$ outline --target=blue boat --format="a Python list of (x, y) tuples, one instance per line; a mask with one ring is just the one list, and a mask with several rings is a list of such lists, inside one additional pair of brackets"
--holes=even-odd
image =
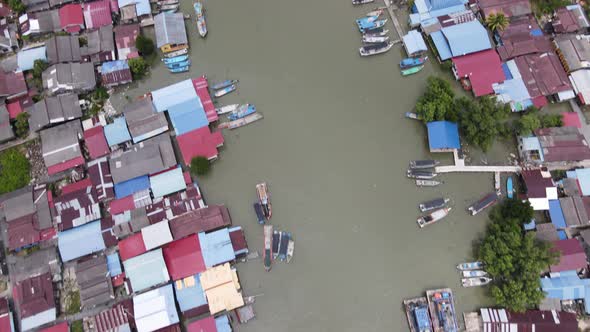
[(181, 67), (169, 69), (171, 73), (178, 73), (185, 72), (189, 70), (189, 66), (184, 66), (186, 67)]
[(259, 224), (264, 224), (265, 222), (265, 218), (260, 203), (257, 202), (253, 204), (253, 205), (258, 221)]
[(357, 24), (361, 33), (365, 33), (367, 31), (376, 29), (381, 28), (384, 26), (387, 21), (387, 19), (382, 19), (384, 20), (379, 20), (371, 22), (365, 22), (363, 21)]
[(218, 98), (236, 90), (236, 85), (234, 84), (231, 85), (222, 89), (218, 90), (214, 93), (214, 96)]
[(423, 65), (428, 58), (429, 57), (422, 57), (418, 58), (406, 58), (401, 61), (400, 64), (399, 63), (401, 69), (409, 68), (422, 65), (422, 63)]
[(512, 177), (508, 177), (506, 184), (507, 196), (510, 200), (511, 199), (513, 198), (514, 190), (513, 185), (513, 181)]
[(281, 232), (280, 242), (279, 247), (279, 253), (278, 258), (283, 262), (286, 258), (287, 251), (289, 239), (291, 238), (291, 233), (285, 232)]
[(248, 115), (252, 114), (256, 112), (256, 109), (254, 105), (252, 105), (248, 104), (241, 107), (237, 110), (229, 114), (229, 115), (228, 119), (232, 121), (240, 119)]
[(357, 25), (359, 25), (373, 22), (377, 20), (379, 16), (373, 15), (375, 16), (369, 16), (363, 17), (359, 19), (356, 20)]
[(183, 62), (189, 59), (188, 55), (181, 55), (176, 57), (170, 58), (165, 58), (161, 60), (166, 64), (169, 64)]
[(190, 59), (183, 62), (167, 64), (165, 65), (170, 69), (172, 69), (181, 67), (190, 66), (191, 65), (191, 61)]
[(218, 90), (232, 85), (238, 83), (238, 80), (227, 80), (220, 82), (213, 85), (212, 86), (211, 88), (215, 90)]

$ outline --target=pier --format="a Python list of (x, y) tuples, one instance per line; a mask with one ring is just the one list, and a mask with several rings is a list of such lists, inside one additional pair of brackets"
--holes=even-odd
[(398, 36), (398, 39), (395, 39), (391, 41), (395, 44), (400, 43), (402, 42), (402, 38), (404, 34), (404, 31), (396, 15), (395, 14), (395, 10), (398, 9), (397, 5), (393, 4), (390, 0), (383, 0), (386, 8), (389, 14), (391, 22), (392, 22)]
[(498, 166), (490, 165), (475, 165), (471, 166), (465, 165), (465, 160), (460, 158), (457, 150), (453, 151), (454, 161), (454, 165), (440, 166), (435, 167), (435, 172), (438, 173), (464, 172), (481, 173), (486, 173), (490, 172), (495, 173), (516, 173), (521, 171), (521, 166), (497, 165)]

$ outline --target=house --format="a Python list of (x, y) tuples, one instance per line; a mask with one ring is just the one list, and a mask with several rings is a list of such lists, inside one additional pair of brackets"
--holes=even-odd
[(429, 22), (436, 19), (437, 17), (453, 13), (465, 11), (467, 1), (457, 0), (417, 0), (412, 7), (409, 17), (409, 22), (411, 27), (416, 27), (425, 22)]
[(131, 137), (127, 128), (125, 118), (124, 116), (120, 116), (122, 117), (115, 118), (111, 124), (107, 124), (104, 128), (104, 133), (109, 146), (116, 146), (131, 140)]
[(61, 190), (61, 195), (53, 199), (55, 208), (54, 221), (60, 231), (62, 231), (83, 225), (101, 218), (100, 208), (96, 193), (89, 178), (64, 186)]
[(13, 73), (15, 72), (6, 73), (0, 70), (0, 97), (3, 97), (10, 101), (20, 97), (26, 96), (28, 94), (28, 90), (23, 73), (19, 72)]
[(477, 0), (477, 3), (482, 13), (484, 18), (492, 14), (501, 13), (510, 18), (521, 16), (528, 15), (532, 13), (530, 2), (527, 0)]
[(413, 57), (422, 55), (428, 51), (428, 49), (424, 40), (421, 33), (416, 30), (410, 30), (407, 34), (402, 37), (403, 42), (405, 50), (409, 57)]
[(43, 87), (45, 89), (51, 94), (57, 94), (67, 92), (88, 92), (94, 90), (96, 86), (96, 80), (93, 63), (59, 63), (51, 66), (42, 73)]
[(69, 35), (65, 36), (54, 36), (47, 40), (45, 43), (47, 50), (47, 60), (49, 64), (65, 63), (70, 62), (81, 62), (82, 59), (80, 49), (79, 37), (74, 35)]
[(121, 19), (123, 23), (135, 22), (144, 17), (151, 15), (151, 8), (149, 0), (118, 0), (118, 6), (120, 11)]
[(431, 152), (451, 152), (455, 150), (461, 149), (458, 131), (458, 125), (455, 123), (447, 121), (435, 121), (427, 123), (429, 146)]
[(10, 332), (14, 332), (15, 331), (15, 327), (12, 313), (10, 310), (9, 304), (7, 299), (5, 298), (0, 298), (0, 331)]
[(84, 131), (84, 140), (90, 159), (97, 159), (107, 155), (110, 151), (104, 134), (104, 130), (102, 126), (99, 125)]
[(575, 332), (578, 330), (576, 316), (574, 313), (553, 310), (551, 311), (529, 310), (523, 313), (511, 312), (504, 309), (494, 309), (482, 308), (480, 311), (484, 331), (527, 331), (560, 332)]
[(112, 21), (110, 1), (108, 0), (100, 0), (96, 1), (90, 2), (83, 4), (83, 11), (84, 21), (87, 29), (94, 29), (99, 28), (105, 26), (112, 25), (113, 21)]
[[(168, 282), (170, 280), (166, 265), (162, 255), (162, 249), (157, 249), (123, 261), (126, 277), (129, 279), (133, 292), (137, 292), (148, 289), (154, 286)], [(137, 319), (137, 310), (136, 312), (136, 321)], [(142, 295), (140, 295), (135, 297), (136, 298)]]
[(476, 97), (492, 94), (494, 93), (493, 84), (503, 82), (506, 78), (498, 55), (495, 50), (487, 50), (467, 55), (453, 58), (452, 57), (453, 68), (453, 72), (457, 80), (468, 80), (471, 88)]
[(122, 199), (128, 196), (138, 193), (142, 192), (149, 191), (150, 186), (149, 175), (143, 175), (135, 178), (124, 181), (123, 182), (119, 182), (114, 185), (115, 195), (117, 199)]
[(585, 312), (590, 314), (590, 279), (580, 279), (576, 271), (572, 270), (562, 272), (550, 273), (550, 277), (541, 278), (541, 288), (546, 295), (546, 299), (571, 300), (575, 300), (584, 299), (584, 304)]
[(187, 47), (188, 42), (184, 20), (183, 13), (160, 13), (154, 17), (156, 38), (156, 44), (164, 53), (172, 51), (180, 47)]
[(229, 263), (225, 263), (225, 264), (207, 269), (206, 271), (200, 274), (200, 280), (202, 287), (205, 292), (209, 306), (209, 310), (212, 315), (224, 311), (230, 311), (244, 305), (244, 300), (240, 291), (241, 287), (239, 281), (235, 268), (231, 268)]
[(498, 43), (497, 51), (502, 61), (511, 60), (518, 56), (529, 54), (545, 53), (553, 51), (553, 45), (548, 36), (544, 35), (536, 20), (532, 15), (511, 18), (508, 26), (503, 31), (497, 31), (495, 35)]
[(147, 252), (143, 239), (141, 232), (140, 233), (136, 233), (120, 241), (119, 242), (119, 254), (122, 261), (124, 262), (129, 259), (139, 256)]
[(59, 12), (60, 24), (61, 29), (69, 33), (79, 33), (84, 27), (84, 21), (81, 4), (67, 4), (59, 9), (58, 12)]
[(205, 262), (201, 250), (199, 238), (196, 234), (194, 234), (182, 239), (176, 240), (166, 245), (163, 249), (163, 255), (171, 279), (175, 281), (194, 276), (206, 270)]
[(202, 254), (206, 267), (211, 267), (235, 260), (235, 255), (231, 241), (228, 228), (221, 228), (223, 229), (207, 233), (202, 232), (198, 233), (198, 236)]
[(208, 126), (193, 130), (176, 137), (185, 165), (190, 165), (192, 159), (197, 156), (203, 156), (211, 160), (217, 159), (218, 155), (218, 150), (224, 143), (224, 139), (221, 131), (211, 132)]
[(81, 46), (81, 55), (85, 62), (91, 62), (96, 65), (103, 62), (115, 60), (115, 49), (113, 29), (113, 25), (106, 25), (108, 26), (103, 26), (96, 30), (91, 30), (82, 36), (87, 39), (87, 46)]
[(158, 198), (169, 195), (175, 192), (181, 191), (186, 189), (186, 185), (182, 171), (182, 167), (177, 167), (172, 169), (149, 177), (151, 191), (154, 198)]
[(540, 96), (551, 97), (555, 98), (559, 101), (562, 101), (574, 98), (575, 94), (570, 84), (567, 76), (557, 56), (553, 53), (545, 53), (541, 54), (530, 54), (517, 57), (514, 59), (517, 66), (529, 93), (532, 98)]
[(560, 258), (558, 263), (550, 267), (551, 272), (560, 272), (574, 270), (579, 271), (586, 268), (588, 265), (586, 254), (578, 239), (569, 239), (554, 241), (552, 250), (558, 251), (561, 253)]
[(487, 31), (479, 21), (476, 20), (464, 23), (441, 28), (440, 31), (433, 32), (430, 36), (438, 52), (438, 56), (442, 62), (453, 57), (463, 56), (469, 54), (491, 49), (492, 47)]
[(133, 297), (133, 301), (135, 324), (138, 332), (146, 332), (155, 331), (170, 326), (179, 322), (178, 314), (176, 310), (172, 285), (167, 285)]
[(76, 280), (80, 290), (80, 298), (82, 307), (86, 309), (92, 308), (102, 304), (105, 304), (114, 299), (113, 289), (107, 265), (106, 257), (103, 255), (95, 255), (87, 259), (78, 261), (75, 266)]
[(36, 328), (53, 321), (57, 318), (52, 279), (50, 273), (37, 276), (13, 283), (12, 295), (15, 305), (18, 309), (20, 321), (20, 331), (27, 331)]
[(570, 73), (569, 78), (575, 93), (581, 105), (586, 105), (590, 104), (590, 72), (589, 68), (584, 70), (578, 70)]
[(574, 197), (563, 197), (559, 199), (559, 202), (564, 215), (565, 221), (568, 227), (584, 227), (590, 225), (590, 221), (583, 202), (582, 197), (578, 196)]
[(5, 142), (11, 140), (15, 138), (15, 135), (10, 124), (10, 116), (7, 109), (6, 105), (0, 105), (0, 142)]
[(590, 36), (569, 34), (565, 34), (561, 35), (557, 35), (554, 40), (556, 47), (556, 51), (563, 66), (568, 73), (570, 73), (580, 69), (590, 69)]
[(27, 36), (37, 34), (45, 34), (50, 33), (57, 32), (61, 30), (61, 25), (60, 16), (58, 10), (49, 10), (33, 13), (28, 13), (23, 15), (19, 17), (19, 30), (23, 36)]
[(560, 8), (556, 10), (553, 20), (551, 22), (554, 32), (559, 34), (564, 33), (587, 33), (590, 24), (582, 8), (579, 4), (575, 4)]
[(210, 205), (203, 208), (190, 211), (174, 218), (169, 221), (170, 230), (174, 239), (180, 239), (190, 235), (202, 232), (206, 232), (222, 228), (231, 225), (231, 218), (229, 214), (229, 210), (224, 205)]
[(140, 30), (139, 24), (128, 24), (126, 25), (118, 25), (114, 28), (115, 42), (117, 50), (117, 56), (119, 60), (123, 60), (135, 57), (138, 51), (135, 46), (137, 37), (139, 36)]
[(557, 200), (558, 198), (557, 188), (554, 183), (549, 172), (544, 172), (540, 170), (523, 170), (521, 174), (523, 178), (527, 190), (526, 197), (535, 211), (544, 210), (549, 210), (549, 204), (550, 200)]
[(523, 111), (532, 106), (542, 107), (547, 103), (547, 99), (543, 95), (535, 99), (531, 97), (514, 60), (510, 60), (502, 64), (502, 68), (506, 79), (501, 83), (496, 83), (492, 84), (496, 99), (500, 102), (508, 104), (513, 112)]
[(40, 134), (41, 138), (43, 158), (46, 166), (50, 175), (56, 174), (70, 169), (80, 165), (84, 164), (84, 159), (82, 155), (79, 142), (82, 132), (79, 120), (73, 120), (48, 129), (42, 130)]
[(69, 93), (51, 97), (46, 97), (35, 104), (26, 111), (30, 114), (28, 121), (30, 130), (35, 131), (41, 130), (50, 125), (56, 124), (80, 118), (82, 117), (82, 113), (78, 97), (76, 94)]
[[(141, 231), (141, 229), (150, 225), (150, 221), (149, 221), (145, 207), (141, 207), (125, 211), (121, 213), (117, 214), (112, 217), (116, 225), (113, 228), (113, 235), (119, 239), (125, 238), (135, 232)], [(141, 246), (144, 248), (145, 245)], [(145, 251), (143, 248), (142, 251)]]
[(87, 163), (87, 170), (88, 176), (92, 183), (97, 194), (98, 201), (107, 201), (114, 198), (114, 185), (112, 181), (112, 177), (110, 171), (109, 164), (106, 157), (101, 157), (103, 158), (93, 160)]
[(189, 276), (177, 280), (173, 283), (177, 302), (178, 302), (180, 310), (184, 317), (195, 317), (209, 312), (209, 309), (206, 296), (200, 282), (200, 274), (195, 274), (197, 275)]
[(170, 230), (168, 221), (163, 221), (148, 226), (141, 229), (142, 239), (143, 239), (145, 248), (149, 251), (149, 250), (160, 247), (164, 245), (173, 241), (172, 235)]
[(543, 159), (546, 164), (562, 164), (566, 162), (579, 161), (590, 159), (590, 149), (584, 137), (576, 127), (557, 127), (555, 128), (546, 128), (535, 130), (535, 135), (539, 140), (542, 151)]
[(103, 239), (102, 234), (100, 221), (95, 221), (58, 233), (58, 246), (63, 263), (64, 262), (70, 261), (90, 254), (104, 250), (106, 246)]
[(112, 87), (132, 82), (132, 74), (128, 64), (126, 60), (116, 60), (102, 63), (100, 72), (102, 81), (102, 85), (106, 87)]
[(93, 316), (88, 316), (83, 319), (84, 327), (84, 331), (91, 332), (101, 332), (124, 331), (131, 331), (130, 323), (133, 319), (132, 314), (133, 310), (130, 308), (126, 308), (126, 303), (129, 302), (127, 307), (131, 307), (132, 303), (129, 301), (124, 301)]
[(187, 332), (216, 332), (231, 331), (231, 327), (227, 315), (224, 315), (216, 317), (211, 316), (197, 320), (192, 322), (187, 325)]
[(563, 234), (563, 238), (560, 238), (560, 236), (554, 224), (552, 223), (545, 223), (543, 224), (537, 224), (536, 227), (535, 238), (541, 241), (556, 241), (561, 239), (565, 239), (565, 234), (563, 231), (559, 231)]
[(33, 46), (35, 47), (25, 48), (20, 50), (17, 54), (17, 62), (19, 71), (25, 71), (33, 69), (34, 63), (37, 59), (46, 62), (47, 62), (46, 46)]
[(124, 106), (123, 111), (128, 128), (134, 143), (137, 143), (167, 131), (168, 129), (168, 123), (164, 114), (156, 112), (154, 106), (149, 98), (142, 98)]

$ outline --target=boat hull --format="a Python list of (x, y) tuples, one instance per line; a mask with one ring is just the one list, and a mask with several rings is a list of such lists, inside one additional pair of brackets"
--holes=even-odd
[(434, 187), (438, 186), (443, 183), (442, 181), (434, 180), (430, 180), (416, 179), (416, 186), (421, 187)]
[(220, 107), (221, 108), (216, 109), (216, 113), (219, 115), (222, 115), (230, 113), (238, 109), (240, 105), (238, 104), (230, 104), (232, 105), (228, 105)]
[(444, 289), (428, 290), (426, 293), (429, 306), (430, 316), (432, 319), (434, 331), (435, 332), (459, 331), (457, 320), (452, 291), (449, 287)]
[(214, 96), (218, 98), (226, 95), (236, 90), (236, 86), (232, 84), (232, 85), (229, 86), (219, 90), (214, 93)]
[(244, 117), (244, 118), (233, 121), (223, 123), (219, 125), (220, 130), (221, 129), (229, 129), (233, 130), (252, 123), (257, 121), (263, 119), (263, 115), (259, 113), (255, 113)]
[(264, 232), (264, 254), (263, 261), (265, 269), (267, 272), (271, 270), (272, 255), (271, 251), (272, 243), (273, 225), (264, 225), (263, 234)]
[(217, 90), (225, 88), (235, 84), (238, 83), (238, 80), (226, 80), (215, 84), (210, 87), (214, 90)]
[(291, 238), (290, 238), (288, 243), (286, 259), (286, 262), (289, 263), (292, 261), (294, 253), (294, 240)]
[(475, 270), (479, 270), (483, 269), (484, 265), (482, 262), (476, 261), (474, 262), (468, 262), (457, 265), (457, 269), (461, 271)]

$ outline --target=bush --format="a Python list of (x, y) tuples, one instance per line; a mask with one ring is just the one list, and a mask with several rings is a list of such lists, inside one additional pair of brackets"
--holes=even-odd
[(0, 153), (0, 194), (10, 192), (28, 185), (30, 181), (30, 163), (24, 155), (14, 148), (12, 148)]
[(26, 7), (22, 2), (21, 0), (8, 0), (8, 4), (11, 9), (18, 14), (22, 14), (26, 9)]
[(74, 321), (71, 325), (71, 332), (84, 332), (83, 328), (83, 324), (82, 320), (76, 320), (78, 321)]
[(484, 152), (488, 150), (496, 138), (505, 134), (506, 129), (503, 122), (507, 117), (510, 112), (509, 107), (503, 104), (499, 104), (496, 100), (489, 97), (482, 97), (476, 100), (465, 97), (456, 99), (455, 106), (460, 129), (466, 141), (482, 149)]
[(81, 310), (80, 293), (79, 291), (71, 291), (73, 292), (68, 293), (67, 298), (68, 303), (66, 309), (66, 314), (71, 315), (78, 313)]
[(210, 170), (210, 163), (208, 159), (206, 157), (202, 156), (196, 156), (198, 157), (194, 157), (191, 161), (191, 167), (190, 165), (191, 174), (196, 175), (203, 175), (207, 174)]
[(432, 76), (428, 77), (426, 92), (418, 99), (416, 106), (416, 111), (417, 113), (425, 123), (433, 121), (442, 120), (446, 119), (446, 114), (454, 108), (454, 99), (455, 95), (449, 82), (439, 77)]
[(128, 63), (133, 76), (133, 79), (136, 80), (143, 78), (146, 74), (148, 69), (148, 65), (143, 58), (139, 57), (140, 58), (134, 58), (129, 60)]
[(42, 60), (35, 60), (32, 72), (33, 76), (33, 82), (37, 87), (37, 88), (41, 89), (43, 88), (42, 79), (42, 73), (49, 67), (48, 63)]
[(518, 131), (520, 135), (524, 136), (528, 136), (532, 134), (534, 130), (541, 128), (541, 122), (537, 113), (527, 113), (520, 118), (518, 122)]
[(559, 127), (563, 126), (563, 119), (561, 114), (545, 114), (540, 117), (541, 125), (542, 128)]
[(20, 138), (24, 138), (28, 135), (29, 129), (29, 125), (28, 121), (29, 117), (30, 116), (28, 112), (23, 112), (19, 114), (18, 114), (16, 118), (15, 127), (15, 132), (16, 136)]
[(149, 38), (142, 35), (139, 35), (136, 39), (136, 46), (141, 55), (147, 56), (150, 55), (154, 52), (155, 46), (153, 41)]

